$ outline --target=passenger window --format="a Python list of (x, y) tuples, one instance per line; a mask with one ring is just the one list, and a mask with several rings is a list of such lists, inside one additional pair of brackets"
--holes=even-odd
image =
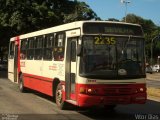
[(34, 59), (37, 60), (41, 60), (42, 58), (43, 42), (43, 36), (38, 36), (37, 38), (36, 36), (35, 45), (35, 50)]
[(34, 38), (29, 38), (28, 41), (28, 46), (27, 55), (27, 59), (32, 60), (34, 57), (34, 46), (35, 48), (34, 43)]
[(45, 60), (52, 60), (53, 56), (53, 52), (54, 38), (54, 34), (48, 34), (50, 35), (46, 35), (43, 43), (44, 43), (44, 47), (43, 58)]
[(64, 32), (60, 32), (62, 33), (57, 33), (56, 36), (55, 40), (54, 53), (54, 60), (57, 61), (63, 61), (64, 57), (65, 45), (65, 37), (66, 37)]
[(10, 46), (9, 50), (10, 48), (9, 59), (13, 59), (14, 57), (14, 46), (15, 46), (13, 41), (11, 43), (10, 41)]
[(23, 39), (22, 41), (21, 39), (21, 46), (20, 49), (21, 47), (20, 52), (20, 59), (25, 59), (27, 54), (27, 39)]

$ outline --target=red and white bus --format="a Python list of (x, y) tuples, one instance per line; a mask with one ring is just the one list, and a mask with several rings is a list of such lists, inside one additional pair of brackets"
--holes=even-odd
[(144, 104), (146, 100), (145, 63), (144, 38), (142, 29), (140, 25), (119, 22), (97, 21), (78, 21), (76, 22), (70, 23), (30, 33), (17, 36), (10, 39), (8, 66), (8, 78), (12, 81), (18, 83), (20, 91), (24, 92), (27, 88), (32, 89), (51, 96), (55, 97), (57, 105), (61, 109), (65, 109), (68, 103), (70, 103), (80, 107), (105, 106), (110, 107), (114, 107), (119, 104)]

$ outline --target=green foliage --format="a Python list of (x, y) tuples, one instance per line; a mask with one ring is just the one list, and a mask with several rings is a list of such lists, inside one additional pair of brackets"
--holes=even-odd
[(0, 0), (0, 33), (1, 31), (0, 38), (1, 38), (0, 43), (0, 49), (4, 46), (8, 47), (8, 43), (11, 36), (15, 36), (17, 35), (42, 29), (55, 26), (61, 24), (74, 21), (81, 20), (99, 19), (92, 9), (85, 3), (84, 2), (80, 2), (68, 0)]
[(114, 18), (110, 18), (106, 21), (114, 21), (119, 22), (119, 20)]
[[(101, 20), (96, 14), (85, 2), (81, 2), (76, 0), (0, 0), (0, 39), (1, 37), (0, 44), (0, 50), (2, 50), (1, 48), (8, 47), (8, 44), (10, 37), (25, 33), (50, 27), (69, 22), (81, 20), (89, 20), (93, 19), (97, 20)], [(133, 14), (128, 14), (126, 18), (127, 22), (140, 24), (143, 28), (146, 41), (146, 50), (147, 56), (149, 59), (150, 55), (150, 50), (151, 40), (160, 33), (160, 27), (156, 26), (152, 21), (153, 20), (147, 20)], [(154, 52), (153, 56), (156, 57), (160, 52), (159, 53), (160, 46), (159, 42), (158, 41), (154, 43), (154, 48), (153, 50)], [(114, 18), (111, 18), (107, 20), (114, 21), (120, 21)], [(125, 17), (121, 20), (124, 21)]]
[[(154, 37), (160, 34), (160, 27), (155, 25), (152, 20), (144, 19), (142, 17), (134, 15), (135, 14), (128, 14), (126, 17), (126, 21), (130, 23), (140, 24), (142, 27), (143, 28), (146, 46), (145, 45), (146, 51), (146, 56), (149, 60), (151, 56), (150, 52), (151, 54), (151, 42)], [(153, 43), (153, 57), (155, 60), (153, 61), (156, 61), (158, 55), (159, 57), (160, 55), (160, 37), (159, 39), (155, 39)], [(125, 18), (123, 18), (122, 20), (123, 22)], [(149, 61), (148, 59), (147, 61)]]
[(37, 30), (57, 25), (69, 22), (80, 20), (85, 20), (96, 19), (98, 18), (96, 14), (93, 11), (85, 2), (81, 2), (66, 0), (31, 0), (20, 0), (22, 1), (16, 0), (1, 0), (0, 3), (0, 24), (4, 27), (11, 27), (13, 32), (13, 36), (16, 32), (16, 34), (20, 34)]
[[(127, 22), (132, 23), (139, 24), (143, 24), (143, 18), (142, 18), (139, 16), (137, 16), (133, 14), (127, 14), (126, 19)], [(124, 23), (125, 19), (125, 18), (123, 18), (122, 20)]]
[(85, 20), (97, 19), (100, 20), (99, 16), (98, 18), (95, 12), (91, 9), (90, 8), (85, 2), (81, 2), (75, 1), (71, 4), (70, 3), (70, 8), (68, 10), (68, 14), (64, 14), (64, 22), (66, 23), (74, 21)]

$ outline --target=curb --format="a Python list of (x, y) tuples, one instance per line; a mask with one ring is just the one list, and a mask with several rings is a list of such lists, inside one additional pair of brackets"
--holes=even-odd
[(160, 79), (153, 78), (149, 77), (146, 77), (146, 80), (156, 81), (160, 82)]
[(152, 96), (148, 95), (147, 98), (148, 100), (157, 101), (155, 102), (160, 102), (160, 101), (159, 97)]

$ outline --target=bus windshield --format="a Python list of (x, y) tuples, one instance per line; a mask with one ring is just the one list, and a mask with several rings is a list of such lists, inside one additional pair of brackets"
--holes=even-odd
[(124, 37), (112, 36), (83, 36), (82, 49), (82, 54), (80, 68), (80, 73), (82, 76), (98, 78), (113, 78), (113, 79), (122, 77), (133, 77), (137, 76), (138, 78), (141, 74), (141, 76), (145, 74), (144, 69), (144, 40), (141, 38), (134, 37), (128, 36)]

